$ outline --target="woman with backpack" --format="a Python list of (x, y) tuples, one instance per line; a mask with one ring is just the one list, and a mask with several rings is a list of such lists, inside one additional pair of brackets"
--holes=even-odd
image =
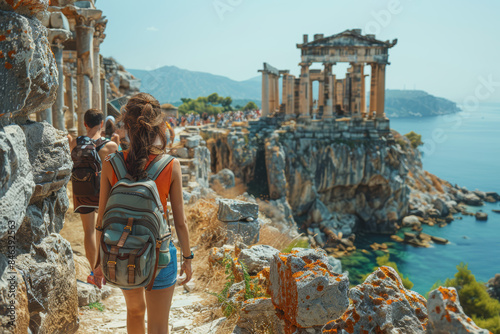
[[(130, 139), (130, 148), (123, 152), (123, 157), (128, 174), (127, 179), (134, 181), (145, 180), (147, 176), (146, 170), (151, 162), (156, 163), (160, 155), (164, 154), (167, 146), (165, 134), (166, 128), (160, 105), (154, 97), (145, 93), (138, 93), (131, 98), (123, 109), (121, 119)], [(175, 246), (171, 242), (169, 247), (171, 259), (166, 268), (160, 270), (155, 279), (151, 291), (146, 291), (144, 287), (129, 289), (122, 289), (127, 307), (127, 333), (145, 333), (145, 323), (144, 319), (146, 307), (148, 311), (148, 333), (169, 333), (168, 318), (177, 276), (177, 259)], [(193, 255), (190, 249), (188, 229), (184, 212), (181, 168), (178, 159), (173, 159), (154, 179), (163, 207), (167, 213), (166, 204), (169, 195), (173, 213), (175, 229), (181, 246), (181, 255), (184, 259), (181, 269), (181, 275), (186, 274), (186, 279), (180, 284), (186, 284), (192, 277), (191, 261)], [(102, 222), (112, 187), (117, 183), (118, 179), (112, 165), (112, 161), (103, 161), (101, 180), (100, 196), (97, 226), (102, 227)], [(101, 265), (94, 269), (95, 280), (99, 286), (104, 277)], [(101, 232), (97, 231), (97, 239), (101, 241)], [(106, 261), (101, 258), (101, 264)]]

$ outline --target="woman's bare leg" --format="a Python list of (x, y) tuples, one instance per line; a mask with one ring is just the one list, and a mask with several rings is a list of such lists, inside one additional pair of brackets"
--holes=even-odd
[(145, 289), (141, 287), (142, 288), (138, 288), (130, 290), (122, 290), (125, 298), (127, 309), (127, 330), (128, 334), (145, 334), (145, 315), (146, 307), (145, 292), (144, 294)]
[(148, 334), (169, 334), (169, 314), (175, 286), (175, 284), (168, 288), (157, 290), (146, 291), (147, 314), (148, 322)]

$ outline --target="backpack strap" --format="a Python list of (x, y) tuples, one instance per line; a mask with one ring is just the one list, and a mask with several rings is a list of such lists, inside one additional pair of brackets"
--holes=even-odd
[(101, 138), (100, 138), (95, 141), (96, 150), (98, 153), (100, 149), (105, 145), (110, 142), (110, 140)]
[(118, 180), (125, 178), (128, 174), (123, 156), (123, 152), (118, 152), (111, 154), (111, 155), (109, 160), (116, 175)]
[(165, 154), (161, 154), (163, 155), (158, 155), (150, 164), (146, 170), (147, 174), (148, 172), (148, 177), (154, 181), (155, 180), (156, 180), (159, 175), (174, 158), (173, 156)]

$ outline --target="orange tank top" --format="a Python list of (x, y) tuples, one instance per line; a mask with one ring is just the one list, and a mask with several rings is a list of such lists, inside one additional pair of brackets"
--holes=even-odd
[[(167, 212), (167, 200), (169, 193), (171, 182), (172, 172), (173, 168), (173, 164), (174, 163), (170, 162), (159, 175), (155, 181), (165, 213)], [(151, 162), (158, 155), (149, 155), (149, 159), (146, 164), (145, 168), (147, 168)], [(118, 180), (114, 170), (113, 171), (112, 183), (111, 186), (114, 186)], [(126, 162), (128, 151), (123, 151), (124, 159)]]

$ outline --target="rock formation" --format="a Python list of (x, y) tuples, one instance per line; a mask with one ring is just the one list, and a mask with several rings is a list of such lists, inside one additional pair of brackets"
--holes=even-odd
[(69, 146), (65, 133), (56, 129), (47, 123), (39, 123), (29, 120), (29, 115), (50, 108), (55, 100), (58, 87), (58, 69), (49, 43), (47, 30), (40, 20), (51, 16), (47, 13), (48, 1), (2, 1), (0, 3), (0, 113), (0, 172), (2, 179), (0, 194), (0, 215), (2, 220), (0, 231), (0, 247), (2, 255), (0, 259), (0, 332), (31, 333), (74, 333), (78, 328), (78, 304), (73, 254), (69, 243), (57, 234), (63, 226), (64, 215), (69, 205), (65, 186), (69, 180), (72, 164), (69, 153)]

